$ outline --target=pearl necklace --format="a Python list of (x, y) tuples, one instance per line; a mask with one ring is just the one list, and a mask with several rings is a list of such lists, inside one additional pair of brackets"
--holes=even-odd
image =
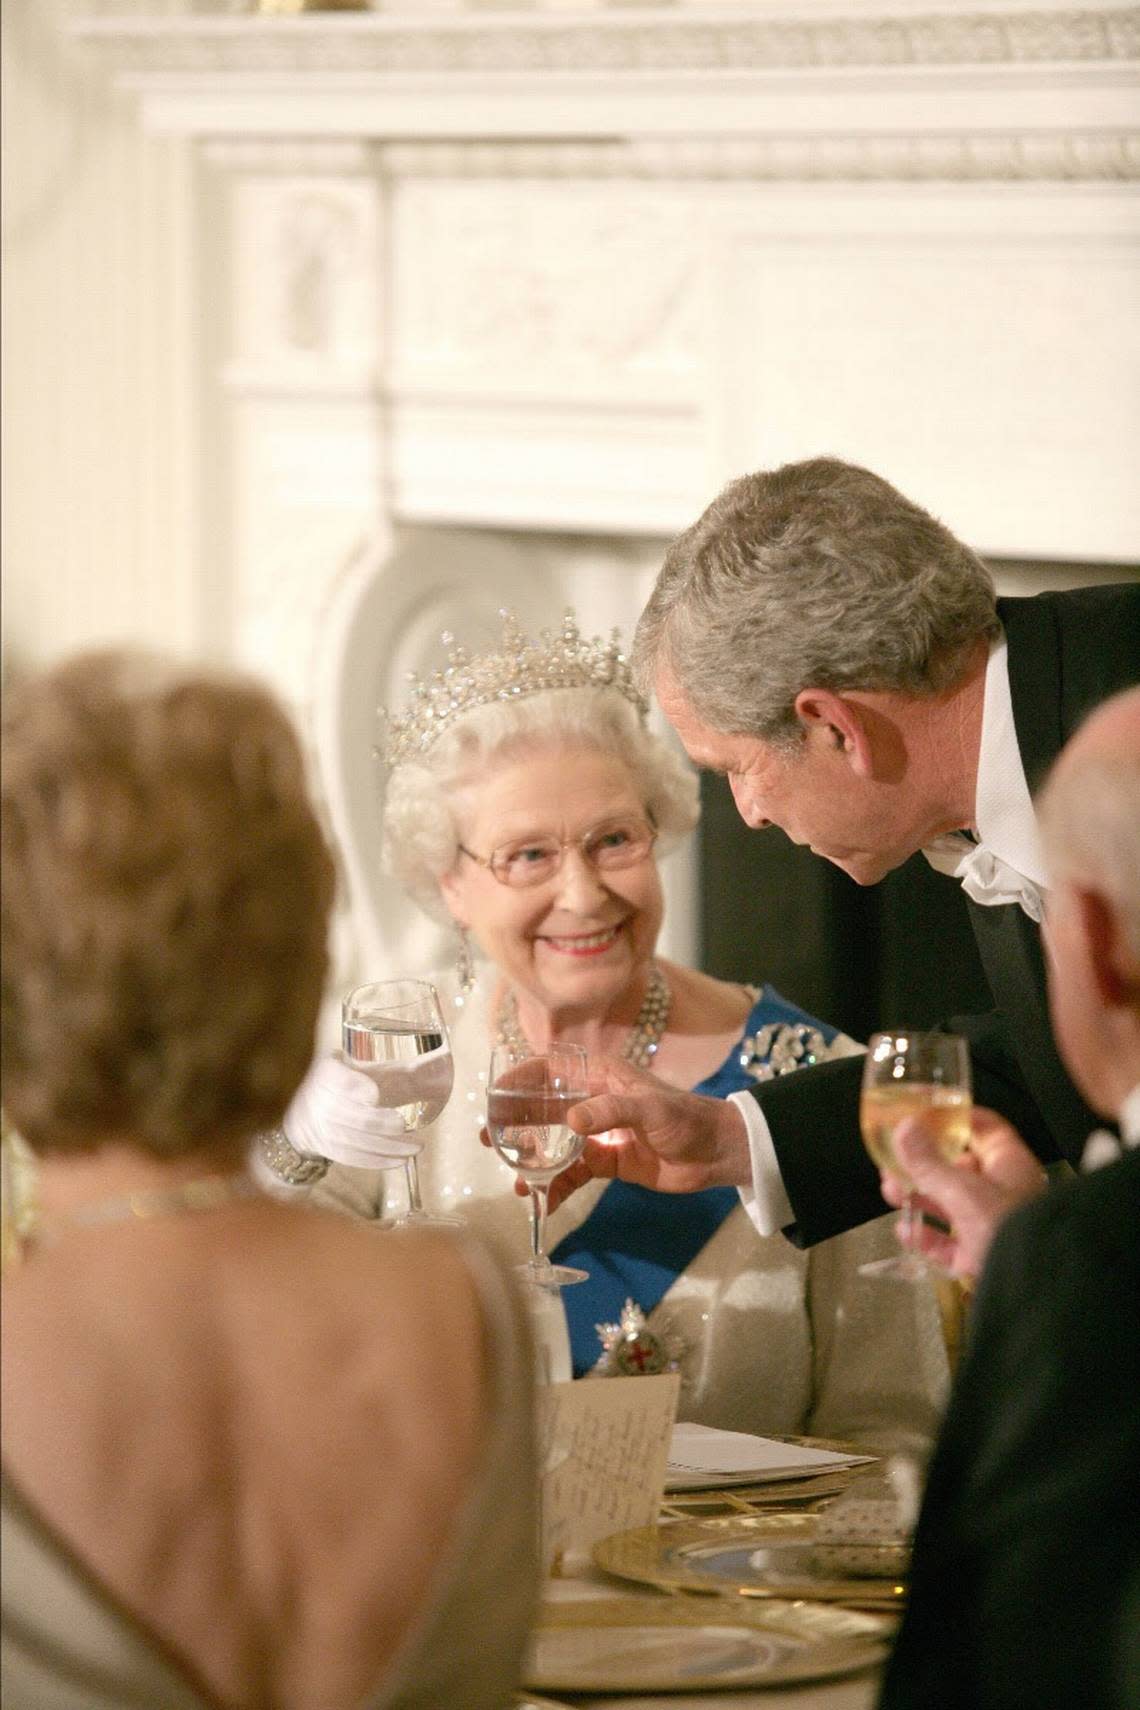
[[(671, 999), (669, 985), (655, 962), (651, 967), (645, 995), (634, 1024), (621, 1053), (623, 1059), (636, 1067), (646, 1067), (652, 1063), (666, 1029)], [(500, 1003), (496, 1024), (496, 1042), (509, 1048), (517, 1061), (533, 1054), (534, 1049), (525, 1038), (519, 1022), (517, 999), (514, 991), (508, 990)]]

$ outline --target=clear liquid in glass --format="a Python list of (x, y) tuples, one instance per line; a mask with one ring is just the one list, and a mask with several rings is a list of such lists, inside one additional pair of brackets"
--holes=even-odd
[(381, 1105), (398, 1113), (408, 1133), (431, 1124), (439, 1117), (451, 1094), (454, 1075), (452, 1056), (443, 1031), (424, 1024), (403, 1024), (392, 1021), (365, 1023), (358, 1020), (345, 1020), (342, 1027), (342, 1042), (346, 1060), (365, 1073), (379, 1088)]
[(565, 1115), (573, 1105), (582, 1101), (583, 1093), (579, 1090), (565, 1092), (549, 1091), (508, 1090), (495, 1087), (488, 1094), (487, 1127), (494, 1150), (530, 1185), (547, 1185), (581, 1154), (585, 1139), (568, 1126)]

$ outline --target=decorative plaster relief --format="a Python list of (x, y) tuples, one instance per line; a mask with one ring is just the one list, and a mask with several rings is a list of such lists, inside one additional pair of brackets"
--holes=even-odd
[(642, 376), (691, 380), (697, 371), (696, 262), (690, 204), (637, 186), (580, 187), (565, 183), (482, 182), (477, 183), (402, 183), (395, 192), (393, 239), (396, 272), (393, 341), (397, 386), (429, 380), (438, 373), (481, 375), (497, 389), (534, 389), (543, 376), (571, 376), (571, 393), (611, 393)]
[(320, 371), (369, 370), (379, 358), (378, 183), (365, 177), (241, 176), (232, 182), (234, 281), (233, 354), (240, 363)]

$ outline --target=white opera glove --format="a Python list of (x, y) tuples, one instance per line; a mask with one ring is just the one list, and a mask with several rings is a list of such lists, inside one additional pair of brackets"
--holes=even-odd
[(339, 1050), (315, 1060), (287, 1110), (282, 1125), (287, 1141), (302, 1157), (324, 1159), (358, 1168), (375, 1170), (395, 1167), (422, 1150), (422, 1137), (406, 1132), (399, 1111), (380, 1105), (380, 1088), (368, 1074), (344, 1061)]

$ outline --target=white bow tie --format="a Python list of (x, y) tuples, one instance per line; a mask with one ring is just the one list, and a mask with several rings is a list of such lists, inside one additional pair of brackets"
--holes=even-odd
[(936, 839), (921, 852), (936, 870), (956, 877), (971, 900), (986, 906), (1015, 903), (1034, 921), (1040, 923), (1044, 911), (1040, 888), (992, 853), (985, 845), (973, 843), (961, 833), (950, 833)]

